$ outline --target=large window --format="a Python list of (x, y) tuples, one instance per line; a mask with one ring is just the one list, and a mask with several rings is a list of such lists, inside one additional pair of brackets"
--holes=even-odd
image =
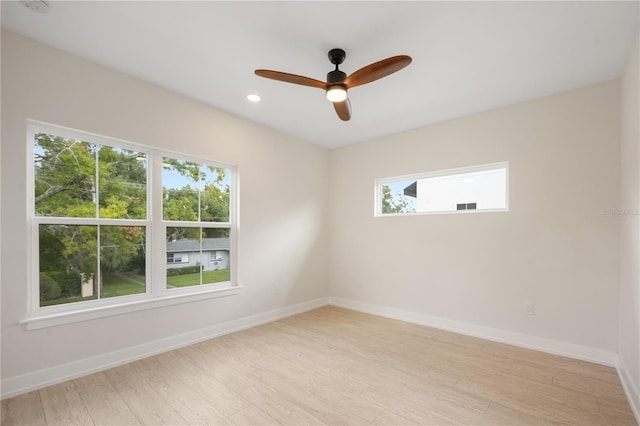
[(388, 215), (442, 213), (453, 213), (483, 211), (508, 211), (508, 163), (501, 163), (424, 173), (376, 180), (376, 197), (375, 216)]
[(127, 142), (34, 122), (29, 124), (29, 140), (33, 161), (30, 169), (32, 266), (32, 314), (68, 312), (145, 300), (156, 300), (176, 295), (204, 293), (235, 285), (234, 259), (236, 171), (232, 166), (160, 151)]

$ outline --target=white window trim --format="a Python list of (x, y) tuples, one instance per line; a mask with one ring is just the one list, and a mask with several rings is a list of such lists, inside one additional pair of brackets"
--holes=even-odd
[[(509, 212), (509, 161), (481, 165), (465, 167), (427, 172), (384, 178), (379, 178), (374, 180), (374, 217), (390, 217), (405, 216), (428, 215), (455, 214), (470, 214), (500, 212)], [(453, 175), (494, 170), (503, 168), (506, 169), (505, 208), (491, 209), (456, 210), (454, 204), (454, 210), (426, 212), (390, 213), (382, 213), (381, 209), (382, 205), (382, 185), (389, 183), (400, 182), (410, 180), (417, 180), (429, 178), (447, 177)]]
[(215, 289), (208, 289), (202, 292), (194, 294), (178, 294), (143, 300), (133, 300), (128, 296), (121, 296), (121, 298), (126, 298), (127, 302), (115, 304), (110, 306), (105, 305), (79, 310), (31, 316), (19, 322), (28, 330), (33, 330), (112, 316), (173, 305), (198, 301), (206, 299), (223, 297), (239, 294), (243, 288), (240, 284), (232, 287), (223, 287)]
[[(27, 294), (29, 305), (27, 317), (20, 322), (28, 330), (37, 329), (160, 307), (206, 299), (240, 294), (242, 287), (238, 282), (237, 265), (237, 240), (239, 229), (238, 194), (239, 190), (238, 167), (214, 161), (156, 148), (39, 121), (27, 120), (27, 219), (28, 223), (27, 276)], [(137, 151), (147, 155), (147, 206), (148, 218), (135, 220), (121, 219), (73, 218), (73, 223), (91, 225), (145, 226), (149, 250), (146, 260), (146, 291), (142, 293), (73, 303), (40, 307), (39, 292), (39, 265), (38, 228), (40, 224), (68, 223), (68, 219), (35, 215), (34, 172), (34, 137), (35, 133), (44, 133)], [(229, 222), (192, 222), (164, 221), (162, 217), (162, 157), (168, 157), (231, 170), (230, 185)], [(168, 289), (166, 285), (166, 274), (163, 268), (166, 262), (166, 246), (165, 242), (166, 227), (188, 226), (207, 228), (230, 228), (230, 281), (179, 288)]]

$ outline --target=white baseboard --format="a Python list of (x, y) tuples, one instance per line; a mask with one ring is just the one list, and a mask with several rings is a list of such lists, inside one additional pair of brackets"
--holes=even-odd
[(640, 425), (640, 393), (636, 385), (629, 375), (629, 372), (622, 357), (619, 357), (619, 364), (617, 369), (619, 377), (624, 389), (626, 394), (632, 410), (639, 425)]
[(616, 353), (594, 348), (556, 340), (533, 336), (515, 332), (473, 324), (461, 321), (447, 319), (394, 308), (341, 298), (329, 297), (329, 304), (366, 313), (449, 331), (461, 334), (535, 350), (587, 361), (614, 367), (618, 367), (618, 357)]
[(1, 394), (1, 399), (7, 398), (45, 387), (128, 363), (133, 361), (190, 345), (195, 343), (253, 327), (317, 308), (328, 304), (328, 298), (320, 298), (309, 301), (230, 321), (185, 333), (146, 343), (53, 367), (2, 380), (0, 384)]

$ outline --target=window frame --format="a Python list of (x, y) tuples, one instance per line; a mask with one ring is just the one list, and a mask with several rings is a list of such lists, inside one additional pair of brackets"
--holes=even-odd
[[(427, 215), (450, 214), (471, 214), (476, 213), (509, 212), (509, 161), (499, 162), (481, 165), (464, 167), (426, 172), (383, 178), (378, 178), (374, 180), (374, 217), (387, 217), (406, 216)], [(453, 205), (451, 210), (441, 211), (437, 211), (390, 213), (382, 213), (382, 187), (386, 184), (408, 181), (452, 176), (470, 173), (496, 170), (505, 169), (505, 208), (477, 209), (472, 209), (456, 210), (456, 204)], [(476, 201), (465, 201), (464, 204), (472, 203), (476, 203)]]
[[(241, 287), (237, 278), (238, 190), (238, 167), (228, 164), (135, 143), (115, 138), (34, 120), (27, 120), (27, 160), (26, 175), (28, 240), (27, 257), (27, 287), (28, 309), (27, 317), (20, 322), (29, 330), (64, 324), (96, 318), (209, 298), (238, 294)], [(44, 133), (142, 153), (147, 156), (146, 199), (146, 219), (123, 219), (37, 216), (35, 206), (35, 191), (34, 138), (37, 133)], [(135, 226), (144, 226), (147, 255), (145, 261), (145, 291), (141, 293), (47, 306), (40, 306), (39, 251), (39, 225), (52, 224)], [(190, 222), (164, 221), (162, 215), (163, 186), (162, 179), (162, 162), (164, 156), (229, 170), (229, 222)], [(168, 289), (166, 283), (166, 228), (177, 226), (186, 226), (208, 228), (229, 228), (229, 253), (230, 281), (206, 284), (176, 289)]]

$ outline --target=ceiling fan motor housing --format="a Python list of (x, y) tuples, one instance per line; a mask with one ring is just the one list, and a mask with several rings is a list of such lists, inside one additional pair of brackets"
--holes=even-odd
[(327, 84), (329, 84), (340, 83), (346, 79), (347, 75), (343, 72), (339, 70), (335, 70), (328, 73), (327, 74)]

